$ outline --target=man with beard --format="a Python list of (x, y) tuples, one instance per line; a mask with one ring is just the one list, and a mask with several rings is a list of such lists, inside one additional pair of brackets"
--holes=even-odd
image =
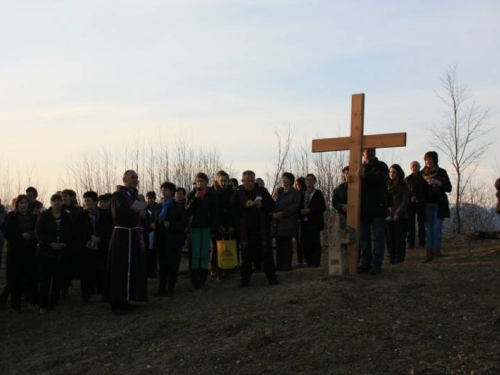
[(143, 233), (143, 221), (146, 217), (146, 203), (139, 200), (137, 188), (139, 182), (137, 172), (128, 169), (123, 176), (123, 186), (118, 186), (110, 202), (111, 215), (115, 226), (113, 232), (109, 251), (104, 292), (104, 300), (110, 303), (114, 314), (123, 314), (132, 308), (128, 301), (147, 301), (146, 252)]
[(263, 268), (269, 283), (272, 285), (279, 284), (276, 274), (272, 251), (270, 231), (270, 215), (275, 208), (275, 203), (269, 193), (266, 189), (255, 184), (255, 173), (252, 171), (244, 171), (242, 178), (242, 184), (231, 198), (231, 206), (233, 210), (235, 223), (239, 229), (240, 248), (242, 257), (241, 276), (241, 287), (249, 287), (252, 273), (253, 272), (252, 265), (253, 254), (259, 251), (262, 255)]

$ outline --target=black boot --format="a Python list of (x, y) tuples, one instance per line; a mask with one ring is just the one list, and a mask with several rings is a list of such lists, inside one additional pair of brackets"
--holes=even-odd
[(200, 269), (199, 272), (200, 276), (199, 277), (199, 285), (201, 288), (205, 287), (207, 278), (208, 276), (208, 270), (204, 269)]
[(191, 272), (191, 279), (192, 285), (194, 289), (199, 289), (199, 274), (200, 270), (198, 269), (192, 269)]

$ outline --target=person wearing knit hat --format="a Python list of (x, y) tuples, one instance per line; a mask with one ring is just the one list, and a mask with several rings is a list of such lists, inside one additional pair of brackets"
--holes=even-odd
[(446, 170), (439, 167), (439, 161), (437, 152), (433, 151), (429, 151), (424, 156), (425, 166), (422, 171), (422, 175), (424, 179), (424, 194), (426, 218), (426, 257), (424, 261), (426, 263), (433, 261), (433, 259), (439, 258), (441, 254), (442, 240), (442, 226), (444, 219), (450, 217), (450, 211), (448, 198), (446, 193), (452, 192), (452, 186)]

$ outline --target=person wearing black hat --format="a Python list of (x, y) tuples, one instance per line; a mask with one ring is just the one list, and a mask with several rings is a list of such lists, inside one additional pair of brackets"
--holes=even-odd
[(426, 258), (424, 262), (431, 262), (432, 260), (440, 257), (442, 242), (442, 225), (445, 218), (450, 218), (450, 211), (448, 198), (446, 193), (452, 192), (452, 186), (447, 172), (438, 166), (438, 154), (434, 151), (429, 151), (424, 156), (425, 166), (422, 172), (422, 175), (425, 181), (424, 186), (424, 194), (426, 214)]

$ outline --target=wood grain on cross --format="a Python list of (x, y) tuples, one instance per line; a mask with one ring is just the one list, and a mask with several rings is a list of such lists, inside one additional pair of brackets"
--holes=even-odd
[(365, 94), (356, 94), (352, 96), (351, 121), (351, 132), (350, 137), (337, 138), (317, 139), (313, 140), (312, 145), (312, 152), (318, 152), (341, 151), (349, 150), (349, 168), (352, 179), (348, 186), (347, 226), (353, 228), (355, 232), (355, 241), (348, 245), (348, 267), (350, 275), (355, 275), (357, 271), (359, 252), (360, 220), (361, 216), (361, 181), (356, 172), (360, 169), (362, 161), (362, 150), (368, 148), (378, 148), (401, 147), (406, 146), (406, 133), (396, 133), (372, 135), (364, 135), (364, 110)]

